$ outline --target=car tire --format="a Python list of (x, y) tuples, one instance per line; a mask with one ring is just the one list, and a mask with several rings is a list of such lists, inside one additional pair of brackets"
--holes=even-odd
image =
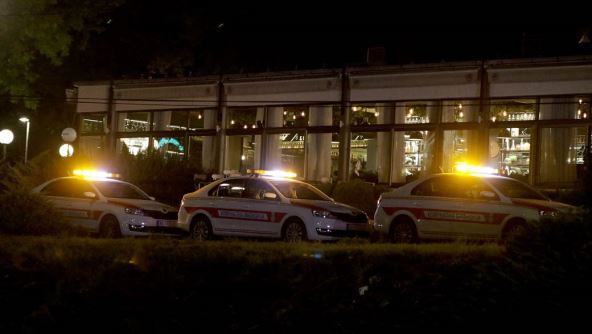
[(502, 233), (502, 243), (505, 244), (517, 235), (523, 233), (524, 229), (525, 231), (526, 226), (525, 222), (517, 220), (513, 220), (513, 221), (508, 222)]
[(287, 242), (293, 243), (296, 242), (300, 242), (308, 240), (306, 229), (303, 223), (298, 219), (291, 219), (285, 222), (282, 232), (282, 239)]
[(189, 233), (190, 238), (195, 240), (202, 241), (211, 240), (213, 236), (211, 224), (207, 218), (203, 216), (198, 216), (193, 219), (190, 229), (190, 235)]
[(394, 221), (389, 233), (390, 241), (393, 243), (416, 243), (418, 240), (417, 231), (413, 222), (408, 218), (402, 218)]
[(99, 228), (99, 236), (103, 238), (121, 238), (122, 236), (120, 225), (116, 217), (109, 215), (102, 219)]

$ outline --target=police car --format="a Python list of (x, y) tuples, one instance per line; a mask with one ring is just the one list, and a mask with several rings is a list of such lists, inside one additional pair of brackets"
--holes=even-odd
[(192, 239), (205, 240), (217, 236), (258, 237), (282, 239), (289, 242), (308, 240), (337, 240), (344, 237), (367, 237), (369, 233), (368, 217), (362, 210), (334, 201), (312, 185), (287, 177), (292, 175), (271, 171), (254, 171), (251, 175), (234, 176), (223, 178), (213, 182), (196, 191), (183, 196), (178, 214), (178, 227), (188, 232)]
[(472, 239), (504, 241), (510, 235), (530, 222), (536, 222), (547, 219), (555, 219), (564, 215), (574, 214), (577, 210), (573, 206), (553, 201), (523, 182), (510, 178), (496, 175), (467, 173), (443, 173), (429, 176), (405, 185), (391, 192), (383, 193), (379, 199), (372, 226), (375, 233), (396, 243), (408, 243), (426, 239)]
[(111, 178), (114, 174), (102, 172), (78, 170), (74, 172), (75, 176), (61, 177), (46, 182), (34, 188), (33, 192), (39, 193), (49, 200), (64, 217), (68, 221), (102, 237), (143, 236), (156, 234), (161, 235), (177, 235), (181, 232), (176, 228), (177, 208), (156, 201), (135, 185)]

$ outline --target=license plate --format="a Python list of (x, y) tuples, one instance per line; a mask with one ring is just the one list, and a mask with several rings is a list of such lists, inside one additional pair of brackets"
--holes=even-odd
[(176, 221), (174, 220), (157, 220), (156, 223), (157, 226), (160, 227), (175, 227), (176, 223)]
[(368, 224), (348, 224), (347, 226), (347, 230), (352, 231), (368, 231), (369, 229)]

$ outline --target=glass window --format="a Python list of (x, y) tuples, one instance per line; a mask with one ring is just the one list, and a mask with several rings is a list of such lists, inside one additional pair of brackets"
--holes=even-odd
[(226, 127), (232, 129), (242, 129), (257, 128), (257, 107), (252, 108), (227, 108), (227, 114)]
[(510, 180), (505, 178), (489, 178), (488, 181), (500, 192), (505, 196), (512, 198), (537, 199), (535, 200), (547, 200), (548, 198), (534, 189), (533, 189), (526, 184), (514, 180)]
[(124, 132), (135, 132), (150, 131), (150, 112), (124, 112), (119, 114), (119, 131)]
[(540, 146), (539, 182), (544, 183), (566, 183), (575, 182), (578, 177), (578, 169), (583, 168), (586, 143), (587, 129), (584, 127), (577, 127), (573, 128), (569, 127), (547, 127), (541, 129)]
[(168, 158), (174, 157), (181, 158), (186, 155), (185, 143), (184, 145), (185, 140), (184, 137), (154, 137), (153, 148), (162, 156)]
[(285, 197), (293, 199), (319, 200), (326, 201), (331, 201), (331, 199), (319, 190), (306, 183), (301, 182), (289, 181), (270, 181)]
[(554, 119), (584, 119), (588, 118), (590, 111), (590, 103), (589, 98), (585, 97), (572, 96), (570, 97), (564, 97), (542, 98), (540, 101), (539, 119), (543, 120)]
[(426, 123), (437, 122), (437, 110), (435, 102), (428, 102), (417, 101), (413, 102), (401, 102), (396, 104), (396, 114), (395, 116), (397, 124), (409, 124)]
[(288, 107), (284, 107), (283, 112), (283, 127), (306, 127), (308, 124), (309, 112), (307, 106), (292, 106)]
[[(390, 161), (382, 158), (390, 156), (390, 141), (385, 136), (385, 133), (379, 133), (372, 132), (368, 133), (352, 133), (350, 153), (350, 169), (352, 178), (359, 178), (369, 182), (379, 182), (378, 174), (378, 170), (388, 169)], [(385, 183), (388, 179), (388, 175), (386, 175)], [(389, 131), (386, 135), (390, 135)]]
[(157, 111), (153, 113), (153, 120), (152, 129), (155, 131), (183, 131), (187, 130), (188, 111)]
[(89, 157), (94, 157), (95, 155), (99, 155), (103, 153), (106, 149), (106, 136), (80, 136), (79, 143), (79, 147), (80, 153)]
[[(252, 179), (247, 180), (246, 190), (243, 197), (254, 199), (265, 200), (279, 200), (275, 191), (268, 183), (262, 180)], [(276, 198), (266, 198), (264, 193), (271, 193), (276, 194)]]
[(392, 143), (393, 167), (391, 178), (391, 183), (404, 183), (409, 182), (434, 171), (435, 141), (435, 131), (408, 131), (406, 132), (395, 132)]
[(490, 118), (492, 122), (501, 121), (527, 121), (535, 119), (536, 101), (535, 99), (515, 99), (511, 100), (492, 100), (490, 110)]
[(214, 172), (216, 143), (217, 138), (212, 136), (189, 136), (187, 151), (188, 155), (188, 164), (195, 168), (200, 172), (209, 173)]
[(107, 113), (102, 113), (100, 114), (81, 114), (81, 124), (80, 128), (81, 134), (95, 134), (100, 133), (100, 134), (104, 133), (107, 126)]
[(94, 181), (94, 185), (99, 189), (103, 196), (110, 198), (140, 199), (141, 200), (150, 200), (150, 197), (144, 192), (137, 187), (131, 184), (123, 182), (101, 181)]
[(82, 180), (68, 179), (63, 179), (61, 180), (57, 180), (51, 183), (45, 187), (42, 191), (43, 194), (49, 196), (71, 197), (80, 198), (87, 198), (83, 195), (85, 191), (86, 192), (91, 192), (95, 193), (95, 190), (89, 185), (87, 181)]
[(230, 179), (226, 180), (210, 191), (209, 195), (217, 197), (232, 197), (239, 198), (243, 197), (243, 193), (245, 192), (245, 179)]
[(356, 105), (352, 106), (351, 111), (351, 125), (358, 126), (378, 124), (378, 120), (380, 115), (380, 110), (376, 106), (372, 104), (366, 105)]
[[(292, 132), (279, 135), (280, 159), (280, 169), (297, 173), (297, 175), (302, 176), (304, 175), (304, 148), (305, 132)], [(276, 145), (272, 145), (268, 150), (272, 149)], [(275, 137), (278, 135), (271, 135), (271, 137)]]
[(475, 156), (478, 154), (478, 130), (445, 130), (443, 139), (442, 172), (454, 172), (455, 164), (462, 161), (464, 162), (479, 161)]
[(226, 157), (226, 165), (225, 169), (238, 171), (241, 173), (246, 173), (247, 169), (254, 169), (258, 168), (259, 164), (261, 136), (259, 135), (245, 135), (241, 136), (227, 136)]
[(145, 153), (149, 147), (149, 137), (133, 137), (131, 138), (119, 138), (117, 145), (117, 153), (127, 152), (133, 155), (137, 155), (141, 153)]
[(449, 101), (444, 101), (442, 107), (442, 122), (450, 123), (451, 122), (477, 122), (478, 112), (479, 107), (478, 102), (469, 100), (464, 101), (460, 100), (451, 100)]
[(491, 167), (498, 168), (500, 175), (508, 176), (519, 179), (523, 181), (528, 181), (528, 177), (530, 170), (531, 128), (497, 128), (490, 130), (489, 141), (489, 159)]

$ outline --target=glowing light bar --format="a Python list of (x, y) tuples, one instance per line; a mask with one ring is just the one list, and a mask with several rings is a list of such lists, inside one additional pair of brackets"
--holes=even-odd
[(252, 174), (256, 174), (264, 176), (279, 177), (290, 178), (294, 178), (298, 175), (297, 174), (293, 172), (282, 171), (278, 170), (250, 170), (250, 169), (246, 172)]
[(487, 174), (498, 174), (498, 170), (494, 168), (483, 166), (477, 166), (471, 165), (465, 162), (457, 162), (455, 166), (456, 171), (459, 173), (466, 173)]
[(79, 176), (85, 178), (114, 178), (119, 177), (119, 174), (116, 174), (108, 172), (95, 170), (74, 170), (72, 175)]

